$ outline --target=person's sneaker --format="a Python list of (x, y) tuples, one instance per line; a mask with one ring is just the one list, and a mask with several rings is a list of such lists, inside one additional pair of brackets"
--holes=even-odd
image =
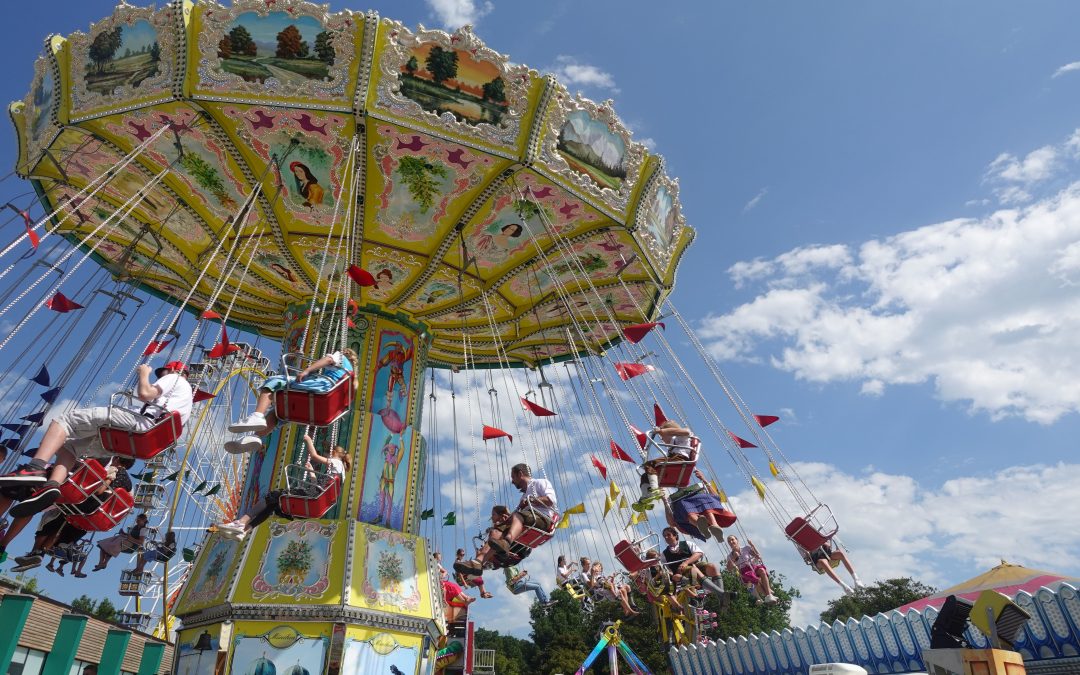
[(865, 584), (860, 580), (856, 578), (854, 581), (854, 587), (857, 589), (863, 589), (867, 588), (866, 584)]
[(257, 413), (253, 413), (228, 426), (228, 431), (234, 433), (257, 432), (255, 431), (265, 430), (267, 426), (265, 416)]
[(14, 471), (6, 474), (0, 475), (0, 486), (38, 485), (47, 481), (46, 469), (40, 469), (30, 464), (26, 464), (19, 467)]
[(467, 561), (455, 562), (453, 566), (456, 572), (458, 572), (464, 575), (481, 576), (483, 572), (483, 566), (478, 560), (469, 560)]
[(24, 566), (35, 567), (40, 566), (43, 559), (43, 553), (39, 551), (31, 551), (30, 553), (24, 556), (18, 556), (14, 558), (14, 562), (19, 566)]
[(552, 607), (556, 605), (558, 601), (554, 599), (550, 599), (547, 603), (542, 603), (542, 607), (547, 608), (548, 608)]
[(231, 440), (224, 443), (224, 449), (231, 454), (244, 454), (254, 452), (260, 450), (263, 446), (261, 439), (256, 436), (245, 436), (238, 440)]
[(31, 493), (28, 498), (11, 507), (9, 512), (13, 518), (20, 518), (32, 516), (46, 509), (57, 501), (60, 496), (59, 484), (54, 481), (47, 481)]
[(245, 533), (245, 526), (234, 521), (233, 522), (217, 524), (216, 527), (217, 532), (224, 537), (237, 540), (242, 540)]

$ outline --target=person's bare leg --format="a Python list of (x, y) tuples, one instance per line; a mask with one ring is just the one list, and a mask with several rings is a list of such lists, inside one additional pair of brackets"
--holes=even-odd
[(848, 572), (854, 578), (856, 574), (851, 563), (845, 553), (841, 550), (836, 550), (830, 556), (832, 560), (838, 560), (841, 562)]
[(504, 537), (507, 542), (510, 543), (516, 541), (517, 537), (521, 534), (525, 527), (522, 517), (516, 511), (512, 516), (510, 525)]
[(13, 499), (6, 497), (0, 497), (0, 517), (6, 514), (11, 505), (14, 501)]
[(260, 389), (256, 405), (254, 412), (262, 415), (266, 415), (267, 411), (271, 408), (273, 396), (273, 392), (265, 389)]
[(771, 585), (767, 571), (760, 572), (760, 578), (758, 586), (759, 588), (759, 593), (763, 591), (764, 593), (763, 598), (772, 595)]
[(847, 585), (842, 581), (832, 568), (827, 559), (820, 559), (815, 562), (818, 568), (824, 571), (824, 573), (836, 583), (846, 589)]

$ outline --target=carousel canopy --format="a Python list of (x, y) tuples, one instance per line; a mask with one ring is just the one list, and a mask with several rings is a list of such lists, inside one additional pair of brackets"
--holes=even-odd
[[(575, 96), (556, 81), (487, 48), (467, 27), (452, 35), (422, 28), (413, 32), (391, 19), (291, 0), (237, 0), (230, 6), (177, 0), (160, 9), (122, 5), (84, 33), (49, 37), (26, 98), (9, 107), (21, 143), (16, 171), (32, 179), (48, 210), (59, 209), (50, 227), (147, 288), (167, 297), (184, 298), (194, 286), (193, 309), (203, 310), (217, 287), (225, 288), (216, 306), (236, 300), (229, 319), (269, 336), (282, 337), (288, 312), (337, 282), (350, 263), (370, 272), (376, 283), (361, 290), (360, 301), (417, 320), (432, 334), (431, 359), (437, 364), (463, 363), (462, 332), (470, 333), (469, 361), (494, 361), (501, 350), (514, 363), (531, 363), (599, 348), (620, 337), (622, 327), (654, 319), (693, 234), (680, 217), (677, 182), (665, 175), (662, 160), (635, 141), (610, 105)], [(134, 160), (114, 169), (133, 150)]]
[(948, 596), (955, 595), (964, 599), (973, 600), (984, 590), (995, 590), (1011, 598), (1021, 591), (1033, 594), (1042, 587), (1056, 588), (1061, 582), (1080, 582), (1079, 578), (1029, 568), (1002, 560), (1001, 564), (975, 577), (925, 598), (907, 604), (897, 609), (904, 614), (910, 609), (922, 610), (931, 606), (939, 608)]

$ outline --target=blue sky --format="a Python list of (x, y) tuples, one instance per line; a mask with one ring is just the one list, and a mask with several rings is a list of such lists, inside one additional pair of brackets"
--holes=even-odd
[[(1080, 577), (1079, 506), (1067, 497), (1080, 474), (1075, 451), (1080, 430), (1080, 367), (1073, 340), (1080, 318), (1075, 282), (1080, 280), (1080, 115), (1080, 51), (1074, 37), (1080, 6), (1072, 2), (1017, 3), (979, 0), (945, 3), (767, 2), (673, 4), (615, 1), (532, 3), (431, 0), (427, 3), (370, 3), (369, 8), (411, 26), (450, 27), (470, 20), (489, 47), (558, 78), (596, 101), (610, 97), (636, 137), (664, 156), (668, 172), (679, 179), (682, 210), (699, 235), (681, 264), (674, 303), (696, 325), (751, 408), (784, 416), (774, 435), (791, 458), (800, 461), (836, 510), (863, 579), (909, 574), (942, 587), (974, 576), (1001, 558)], [(24, 3), (9, 12), (23, 29), (9, 36), (13, 75), (5, 79), (6, 101), (24, 97), (32, 64), (44, 35), (83, 29), (110, 11), (111, 2)], [(810, 620), (839, 589), (807, 572), (749, 499), (740, 513), (771, 563), (804, 590), (795, 619)], [(527, 632), (524, 600), (503, 595), (478, 610), (479, 621)], [(0, 133), (0, 156), (14, 157), (12, 133)], [(738, 492), (732, 471), (722, 476)]]

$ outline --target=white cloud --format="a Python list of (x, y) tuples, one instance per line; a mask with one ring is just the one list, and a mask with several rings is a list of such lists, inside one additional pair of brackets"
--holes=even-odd
[(841, 245), (799, 248), (772, 259), (737, 263), (728, 270), (736, 286), (759, 285), (758, 296), (722, 315), (706, 318), (701, 332), (718, 358), (762, 359), (764, 352), (775, 366), (812, 382), (854, 381), (869, 395), (880, 395), (886, 385), (932, 382), (943, 401), (967, 401), (971, 410), (997, 417), (1015, 415), (1046, 424), (1080, 408), (1080, 360), (1076, 359), (1072, 336), (1080, 332), (1080, 298), (1072, 286), (1080, 281), (1080, 185), (1076, 182), (1050, 197), (1021, 209), (999, 210), (980, 219), (952, 220), (868, 242), (853, 250)]
[(1038, 188), (1046, 185), (1059, 174), (1069, 160), (1074, 160), (1080, 157), (1080, 129), (1076, 129), (1060, 146), (1046, 145), (1030, 152), (1022, 158), (1007, 152), (999, 154), (989, 165), (984, 176), (985, 182), (991, 185), (1000, 204), (1010, 205), (1023, 204), (1035, 198)]
[(485, 0), (479, 3), (474, 0), (424, 0), (443, 26), (450, 30), (454, 30), (466, 24), (475, 24), (479, 19), (488, 14), (494, 9), (493, 3)]
[(1057, 69), (1051, 78), (1056, 78), (1067, 73), (1075, 71), (1080, 70), (1080, 61), (1076, 61), (1064, 65)]
[(558, 55), (555, 64), (550, 69), (560, 82), (569, 88), (575, 86), (590, 87), (598, 89), (605, 89), (615, 93), (619, 92), (612, 75), (594, 65), (579, 63), (574, 57), (566, 55)]
[(755, 196), (744, 205), (742, 212), (746, 213), (755, 208), (768, 193), (768, 187), (763, 187)]

